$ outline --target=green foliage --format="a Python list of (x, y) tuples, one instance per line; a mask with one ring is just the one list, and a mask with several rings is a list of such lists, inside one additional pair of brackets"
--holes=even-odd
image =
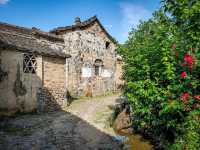
[(185, 122), (179, 127), (182, 134), (180, 134), (177, 138), (175, 142), (175, 144), (171, 145), (168, 146), (168, 149), (173, 150), (181, 150), (185, 149), (192, 150), (199, 150), (200, 146), (200, 119), (199, 121), (200, 111), (198, 110), (194, 110), (196, 111), (192, 111), (185, 119)]
[(163, 0), (163, 5), (165, 9), (165, 11), (169, 12), (172, 16), (175, 22), (179, 29), (179, 33), (182, 37), (182, 38), (187, 45), (183, 45), (189, 47), (199, 46), (200, 44), (200, 37), (199, 39), (200, 33), (200, 1), (198, 0)]
[[(162, 4), (165, 11), (161, 9), (155, 12), (153, 16), (150, 20), (140, 23), (137, 29), (133, 29), (129, 34), (129, 37), (125, 44), (119, 48), (119, 53), (122, 55), (124, 63), (124, 79), (126, 82), (124, 94), (128, 99), (133, 109), (134, 123), (139, 129), (146, 129), (153, 133), (155, 136), (160, 137), (161, 143), (165, 143), (161, 147), (171, 150), (196, 150), (200, 145), (199, 141), (200, 133), (199, 129), (200, 121), (200, 108), (199, 110), (200, 102), (200, 74), (200, 62), (195, 60), (200, 59), (200, 53), (198, 48), (200, 44), (200, 11), (200, 1), (194, 0), (163, 0)], [(166, 12), (171, 14), (167, 17)]]

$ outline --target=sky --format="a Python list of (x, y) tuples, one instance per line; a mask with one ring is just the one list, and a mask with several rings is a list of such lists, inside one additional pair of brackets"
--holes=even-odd
[(139, 20), (145, 20), (149, 19), (152, 15), (152, 13), (160, 7), (160, 0), (0, 0), (0, 22), (3, 22), (16, 25), (30, 28), (35, 27), (40, 29), (44, 31), (48, 31), (53, 29), (53, 28), (66, 26), (74, 24), (74, 18), (78, 16), (83, 21), (95, 15), (110, 34), (112, 36), (120, 43), (124, 43), (128, 37), (128, 33), (132, 28), (136, 28), (139, 23)]

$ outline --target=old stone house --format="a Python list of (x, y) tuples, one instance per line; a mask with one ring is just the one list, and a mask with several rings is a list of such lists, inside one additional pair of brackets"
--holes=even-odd
[(53, 110), (61, 108), (67, 104), (68, 98), (72, 97), (93, 96), (105, 94), (108, 92), (112, 92), (117, 90), (123, 82), (120, 78), (122, 72), (121, 67), (122, 63), (120, 57), (117, 56), (116, 51), (117, 46), (115, 42), (98, 20), (96, 16), (95, 16), (81, 23), (80, 18), (75, 18), (75, 24), (71, 26), (56, 28), (49, 32), (44, 32), (36, 28), (30, 29), (4, 23), (0, 23), (0, 115), (7, 115), (19, 112), (31, 112), (35, 110), (44, 111)]

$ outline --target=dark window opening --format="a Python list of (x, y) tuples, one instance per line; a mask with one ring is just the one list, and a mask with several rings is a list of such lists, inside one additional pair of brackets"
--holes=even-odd
[(107, 50), (110, 46), (110, 42), (106, 42), (105, 46)]
[(36, 73), (36, 69), (37, 65), (36, 58), (33, 54), (24, 54), (23, 59), (23, 72), (26, 73), (30, 73), (35, 74)]
[(95, 66), (95, 75), (98, 76), (100, 75), (100, 66)]

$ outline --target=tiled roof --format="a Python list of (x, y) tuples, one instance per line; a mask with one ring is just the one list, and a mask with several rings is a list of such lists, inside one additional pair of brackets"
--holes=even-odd
[[(64, 58), (69, 57), (71, 56), (65, 53), (64, 52), (64, 41), (62, 38), (52, 34), (38, 30), (39, 29), (30, 29), (16, 26), (3, 23), (0, 23), (0, 47), (4, 49), (14, 49), (25, 52), (29, 52), (52, 56), (62, 57)], [(41, 38), (43, 38), (46, 40), (41, 40)], [(58, 45), (56, 45), (57, 43), (58, 41)]]
[(92, 17), (87, 20), (83, 22), (81, 22), (78, 24), (73, 25), (69, 26), (61, 27), (56, 28), (50, 31), (50, 33), (57, 33), (67, 31), (72, 31), (78, 28), (82, 28), (87, 27), (87, 26), (92, 24), (93, 23), (98, 19), (96, 18), (98, 17), (94, 16)]
[(55, 33), (53, 34), (59, 35), (63, 33), (73, 31), (77, 29), (83, 29), (88, 28), (86, 27), (93, 25), (96, 21), (108, 37), (109, 39), (115, 43), (116, 43), (116, 42), (113, 37), (109, 34), (100, 22), (96, 16), (94, 16), (90, 18), (85, 21), (78, 23), (75, 24), (70, 26), (60, 27), (54, 29), (49, 32), (51, 33)]

